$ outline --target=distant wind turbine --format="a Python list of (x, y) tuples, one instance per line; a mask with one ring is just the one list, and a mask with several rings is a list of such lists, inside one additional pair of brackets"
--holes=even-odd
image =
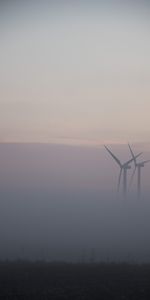
[[(120, 169), (118, 180), (118, 185), (117, 189), (119, 193), (119, 191), (120, 185), (122, 173), (123, 171), (123, 195), (125, 199), (127, 195), (127, 170), (132, 168), (131, 167), (129, 164), (133, 161), (134, 161), (134, 160), (133, 156), (132, 159), (129, 160), (123, 164), (120, 161), (111, 151), (108, 147), (104, 145), (105, 148), (113, 158), (116, 162), (119, 165)], [(142, 154), (140, 152), (139, 154), (134, 157), (136, 158)]]
[(137, 194), (138, 200), (141, 196), (141, 167), (142, 169), (145, 165), (146, 164), (149, 162), (150, 162), (150, 160), (147, 160), (137, 163), (136, 157), (137, 158), (134, 154), (130, 145), (129, 143), (128, 145), (134, 162), (135, 167), (133, 173), (131, 177), (131, 185), (137, 168)]

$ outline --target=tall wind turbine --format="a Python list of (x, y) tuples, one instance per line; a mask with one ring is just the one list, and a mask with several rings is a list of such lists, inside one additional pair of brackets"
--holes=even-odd
[[(133, 156), (132, 159), (129, 160), (123, 164), (120, 161), (111, 151), (108, 147), (104, 145), (105, 148), (113, 158), (119, 166), (120, 167), (120, 171), (118, 181), (118, 193), (119, 191), (120, 185), (122, 173), (123, 171), (123, 195), (125, 199), (127, 195), (127, 170), (132, 168), (131, 167), (129, 164), (133, 161), (134, 161), (134, 160)], [(134, 157), (136, 158), (140, 155), (142, 154), (140, 152), (139, 154)]]
[(130, 144), (128, 144), (132, 157), (133, 158), (135, 167), (131, 178), (131, 183), (132, 183), (134, 175), (135, 175), (136, 170), (137, 168), (137, 196), (139, 200), (141, 196), (141, 167), (142, 169), (145, 165), (146, 164), (149, 162), (150, 162), (150, 160), (147, 160), (137, 163), (136, 157), (133, 152), (131, 147)]

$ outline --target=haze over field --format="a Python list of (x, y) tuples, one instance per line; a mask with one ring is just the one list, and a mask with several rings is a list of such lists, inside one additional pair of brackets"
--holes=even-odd
[(126, 202), (116, 195), (116, 190), (119, 170), (117, 165), (103, 147), (106, 143), (123, 162), (132, 157), (126, 144), (130, 142), (136, 154), (142, 151), (141, 159), (150, 159), (150, 120), (149, 116), (150, 106), (150, 81), (150, 41), (149, 37), (150, 25), (150, 6), (148, 1), (119, 1), (115, 0), (97, 1), (64, 1), (10, 1), (0, 1), (0, 129), (0, 238), (1, 242), (0, 259), (15, 258), (62, 260), (78, 261), (82, 259), (90, 260), (91, 249), (95, 249), (95, 260), (128, 260), (149, 261), (150, 243), (149, 237), (150, 219), (149, 184), (150, 166), (146, 164), (142, 174), (142, 201), (137, 203), (136, 194), (136, 177), (135, 177)]
[[(0, 161), (1, 165), (0, 174), (1, 205), (0, 216), (0, 225), (1, 247), (0, 258), (7, 258), (40, 259), (76, 261), (83, 260), (89, 261), (91, 256), (91, 249), (95, 248), (95, 260), (126, 260), (149, 261), (149, 253), (150, 247), (149, 232), (150, 222), (149, 215), (150, 211), (149, 192), (149, 186), (150, 170), (148, 166), (144, 168), (143, 175), (143, 191), (141, 201), (137, 201), (135, 183), (129, 193), (129, 197), (126, 201), (120, 197), (116, 197), (116, 188), (118, 177), (118, 166), (111, 159), (103, 148), (71, 146), (31, 144), (0, 144)], [(114, 148), (118, 153), (122, 159), (128, 158), (129, 154), (124, 144), (124, 146)]]

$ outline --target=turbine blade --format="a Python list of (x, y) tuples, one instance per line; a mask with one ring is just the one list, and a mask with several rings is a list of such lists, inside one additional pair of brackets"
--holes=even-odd
[(129, 143), (128, 142), (128, 146), (131, 154), (134, 161), (135, 166), (136, 168), (136, 159), (134, 154)]
[[(134, 161), (134, 158), (131, 159), (125, 163), (124, 162), (123, 167), (127, 166), (129, 164), (133, 161)], [(135, 159), (141, 155), (142, 153), (143, 152), (139, 153), (139, 154), (135, 156)]]
[(150, 160), (145, 160), (147, 161), (143, 161), (140, 163), (145, 164), (150, 162)]
[(119, 174), (118, 180), (117, 191), (119, 194), (120, 185), (122, 172), (122, 168), (121, 167)]
[(105, 148), (114, 159), (121, 168), (122, 166), (122, 165), (120, 161), (111, 151), (112, 150), (109, 150), (107, 146), (104, 145)]
[(132, 156), (134, 159), (135, 156), (129, 143), (128, 142), (128, 146), (130, 150)]
[(136, 167), (135, 167), (130, 179), (129, 187), (133, 186), (132, 185), (134, 176), (136, 171)]

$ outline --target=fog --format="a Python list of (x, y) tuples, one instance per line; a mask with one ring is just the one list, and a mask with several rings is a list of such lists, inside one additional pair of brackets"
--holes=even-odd
[[(0, 144), (0, 188), (1, 192), (0, 211), (0, 236), (1, 244), (0, 259), (27, 259), (36, 260), (41, 259), (53, 261), (63, 260), (64, 261), (82, 262), (97, 261), (114, 261), (145, 262), (150, 261), (150, 240), (149, 236), (150, 220), (149, 216), (150, 212), (149, 189), (148, 185), (149, 167), (145, 167), (143, 171), (143, 188), (141, 200), (136, 200), (136, 178), (127, 200), (117, 195), (116, 190), (118, 174), (118, 167), (108, 154), (103, 147), (88, 147), (53, 145), (23, 144)], [(130, 157), (126, 145), (114, 146), (115, 151), (122, 160)]]

